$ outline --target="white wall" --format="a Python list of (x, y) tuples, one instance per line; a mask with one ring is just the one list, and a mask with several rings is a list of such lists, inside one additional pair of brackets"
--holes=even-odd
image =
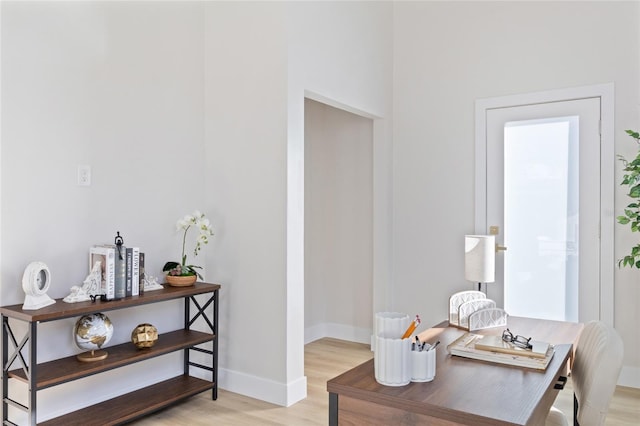
[[(463, 278), (463, 235), (474, 231), (474, 103), (475, 99), (611, 82), (615, 83), (616, 153), (632, 154), (636, 148), (624, 133), (624, 129), (640, 127), (638, 111), (640, 42), (638, 32), (639, 2), (395, 2), (394, 49), (394, 242), (394, 308), (410, 314), (421, 313), (429, 325), (446, 317), (448, 296), (455, 291), (472, 288)], [(638, 333), (640, 293), (637, 271), (616, 270), (615, 294), (615, 324), (626, 344), (623, 377), (635, 378), (635, 385), (640, 387), (640, 337)], [(620, 256), (638, 237), (616, 226), (616, 256)], [(621, 189), (616, 189), (616, 211), (627, 205)], [(618, 167), (616, 182), (621, 176)]]
[[(38, 259), (47, 262), (53, 273), (52, 297), (60, 297), (85, 277), (87, 246), (110, 239), (117, 230), (148, 252), (151, 268), (158, 276), (163, 262), (179, 255), (179, 236), (173, 232), (176, 219), (197, 207), (206, 212), (215, 224), (216, 236), (201, 258), (210, 279), (221, 282), (220, 386), (288, 406), (306, 395), (303, 348), (304, 338), (304, 96), (373, 118), (373, 312), (390, 309), (422, 314), (427, 325), (445, 318), (448, 295), (469, 286), (462, 277), (462, 235), (473, 231), (473, 116), (475, 99), (486, 97), (615, 81), (617, 152), (631, 155), (635, 148), (621, 131), (639, 127), (638, 3), (322, 2), (283, 3), (83, 2), (2, 3), (1, 247), (0, 304), (21, 303), (20, 279), (26, 263)], [(625, 338), (627, 373), (640, 368), (637, 270), (616, 273), (616, 325)], [(113, 313), (117, 333), (113, 342), (124, 341), (139, 319), (155, 321), (161, 332), (180, 326), (180, 306), (173, 305)], [(41, 333), (43, 359), (75, 351), (67, 335), (72, 323), (62, 323)], [(66, 386), (64, 401), (49, 392), (41, 416), (72, 409), (82, 387), (96, 390), (97, 378)], [(100, 397), (117, 392), (116, 387), (141, 385), (141, 378), (129, 382), (130, 369), (99, 377)], [(77, 164), (91, 164), (94, 184), (87, 189), (75, 185)], [(617, 253), (636, 237), (616, 227)], [(247, 339), (260, 349), (260, 363), (247, 348)], [(131, 157), (116, 156), (109, 146), (130, 150)], [(157, 316), (159, 310), (177, 312), (177, 318)], [(124, 213), (116, 218), (115, 200), (120, 200)], [(617, 209), (626, 202), (618, 191)]]
[[(2, 2), (1, 38), (2, 42), (1, 218), (0, 243), (3, 248), (0, 276), (0, 299), (2, 304), (22, 303), (21, 277), (26, 264), (39, 259), (49, 266), (52, 277), (50, 295), (57, 298), (67, 295), (71, 286), (80, 284), (88, 272), (88, 246), (112, 241), (117, 230), (124, 236), (125, 244), (141, 246), (147, 254), (148, 268), (157, 277), (165, 261), (179, 258), (181, 245), (174, 226), (177, 219), (197, 208), (204, 211), (206, 198), (204, 188), (204, 153), (203, 6), (199, 4), (158, 3)], [(178, 358), (175, 363), (155, 362), (115, 371), (41, 393), (38, 418), (45, 419), (156, 379), (180, 373), (181, 365)], [(181, 326), (181, 302), (169, 303), (108, 313), (116, 328), (111, 344), (129, 341), (131, 330), (140, 322), (152, 322), (162, 333)], [(72, 319), (39, 326), (39, 360), (46, 360), (79, 352), (71, 342)], [(92, 166), (92, 186), (76, 186), (76, 165), (85, 164)], [(197, 260), (203, 264), (209, 248)]]
[(372, 226), (373, 211), (372, 152), (373, 122), (368, 119), (306, 98), (305, 103), (305, 332), (305, 343), (327, 336), (352, 341), (369, 342), (372, 328), (373, 261)]
[(392, 4), (384, 2), (291, 2), (287, 4), (288, 14), (288, 169), (287, 288), (287, 348), (286, 361), (288, 382), (294, 382), (304, 374), (303, 355), (304, 331), (304, 191), (304, 97), (309, 98), (374, 119), (373, 140), (373, 297), (374, 311), (388, 304), (387, 292), (390, 275), (391, 229), (390, 207), (391, 147), (392, 18), (393, 14)]
[(216, 214), (219, 230), (214, 243), (214, 254), (207, 267), (222, 284), (220, 322), (220, 385), (227, 389), (286, 405), (288, 384), (285, 379), (286, 313), (286, 272), (287, 86), (286, 41), (284, 4), (262, 3), (207, 2), (205, 20), (206, 141), (205, 182), (209, 208)]
[[(217, 233), (200, 262), (206, 265), (209, 280), (221, 282), (220, 386), (288, 406), (306, 396), (303, 350), (304, 328), (303, 244), (303, 199), (303, 100), (307, 91), (378, 118), (374, 124), (374, 204), (382, 207), (374, 217), (374, 260), (374, 285), (385, 288), (389, 270), (389, 233), (391, 66), (391, 4), (335, 3), (128, 2), (2, 3), (2, 244), (1, 304), (20, 303), (23, 295), (18, 285), (25, 264), (39, 258), (53, 270), (53, 297), (62, 297), (86, 275), (88, 245), (111, 240), (115, 231), (121, 231), (127, 243), (134, 243), (146, 250), (152, 272), (159, 276), (162, 263), (178, 256), (180, 245), (173, 225), (178, 218), (197, 207), (209, 214)], [(119, 370), (69, 386), (64, 403), (51, 393), (39, 404), (41, 419), (78, 407), (68, 401), (95, 402), (73, 396), (100, 382), (99, 400), (125, 388), (145, 384), (138, 376), (134, 382), (122, 378), (132, 372)], [(125, 341), (134, 321), (153, 320), (161, 332), (181, 325), (180, 307), (176, 304), (112, 314), (117, 330), (113, 342)], [(70, 341), (58, 342), (73, 324), (63, 322), (42, 332), (42, 360), (75, 351)], [(92, 165), (93, 185), (87, 188), (75, 186), (77, 164)], [(247, 350), (247, 340), (260, 349), (261, 361), (256, 364), (254, 352)], [(176, 309), (176, 315), (154, 320), (156, 312)], [(119, 219), (114, 219), (116, 200), (124, 207)], [(159, 365), (153, 367), (169, 376), (176, 372)], [(116, 147), (131, 153), (131, 158), (116, 154)]]
[[(261, 2), (223, 3), (206, 3), (206, 136), (207, 144), (206, 185), (212, 208), (216, 205), (222, 231), (215, 243), (216, 258), (207, 265), (225, 287), (221, 300), (221, 387), (283, 405), (289, 405), (307, 396), (304, 372), (304, 99), (309, 93), (345, 107), (379, 117), (374, 129), (374, 190), (379, 195), (373, 200), (388, 209), (391, 83), (391, 5), (387, 3), (265, 3)], [(374, 239), (388, 241), (389, 220), (385, 211), (374, 218)], [(251, 336), (254, 346), (264, 348), (262, 362), (256, 363), (252, 353), (246, 351), (247, 336)], [(388, 273), (388, 255), (378, 266), (378, 276)]]

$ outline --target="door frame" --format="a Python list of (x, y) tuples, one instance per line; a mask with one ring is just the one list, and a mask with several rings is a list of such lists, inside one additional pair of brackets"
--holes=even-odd
[(600, 158), (600, 295), (599, 315), (601, 320), (613, 327), (614, 321), (614, 266), (615, 262), (614, 249), (614, 162), (614, 83), (603, 84), (490, 98), (478, 99), (475, 103), (475, 231), (478, 235), (487, 233), (487, 149), (486, 112), (491, 109), (504, 108), (598, 97), (601, 103), (601, 116), (600, 131), (601, 135)]

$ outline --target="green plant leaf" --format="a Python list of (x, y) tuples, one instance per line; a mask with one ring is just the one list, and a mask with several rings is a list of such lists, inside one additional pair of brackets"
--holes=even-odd
[[(630, 162), (623, 155), (617, 155), (617, 157), (623, 164), (623, 176), (620, 182), (621, 186), (628, 187), (628, 191), (627, 196), (633, 199), (640, 199), (640, 146), (634, 157)], [(617, 222), (622, 225), (628, 225), (632, 232), (640, 232), (640, 202), (633, 200), (624, 210), (624, 214), (616, 217)], [(640, 269), (640, 244), (636, 244), (631, 249), (630, 254), (626, 255), (621, 259), (618, 260), (618, 267), (634, 267)], [(626, 134), (632, 137), (640, 145), (640, 133), (633, 130), (625, 130)]]
[(163, 267), (163, 271), (165, 272), (175, 268), (176, 267), (180, 265), (179, 263), (175, 262), (167, 262)]
[(640, 139), (640, 135), (639, 133), (632, 130), (625, 130), (625, 131), (627, 134), (635, 139)]
[(634, 198), (640, 198), (640, 185), (635, 185), (637, 186), (632, 187), (628, 195), (629, 197)]

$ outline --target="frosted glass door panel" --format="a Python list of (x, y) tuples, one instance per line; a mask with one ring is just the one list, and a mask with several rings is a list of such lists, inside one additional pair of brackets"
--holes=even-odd
[(522, 316), (574, 321), (578, 320), (578, 212), (578, 116), (563, 118), (510, 122), (504, 126), (504, 232), (509, 262), (505, 263), (505, 281), (510, 284), (505, 289), (505, 310)]
[(487, 131), (486, 176), (486, 231), (491, 226), (498, 226), (500, 230), (495, 242), (508, 248), (496, 255), (496, 282), (487, 286), (488, 296), (507, 311), (509, 315), (583, 322), (599, 318), (600, 308), (600, 102), (599, 98), (583, 99), (490, 109), (486, 114)]

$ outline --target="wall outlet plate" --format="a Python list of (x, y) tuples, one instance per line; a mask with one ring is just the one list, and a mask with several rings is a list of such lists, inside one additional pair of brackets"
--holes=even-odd
[(77, 168), (77, 185), (82, 186), (90, 186), (91, 184), (91, 167), (88, 165), (79, 165)]

